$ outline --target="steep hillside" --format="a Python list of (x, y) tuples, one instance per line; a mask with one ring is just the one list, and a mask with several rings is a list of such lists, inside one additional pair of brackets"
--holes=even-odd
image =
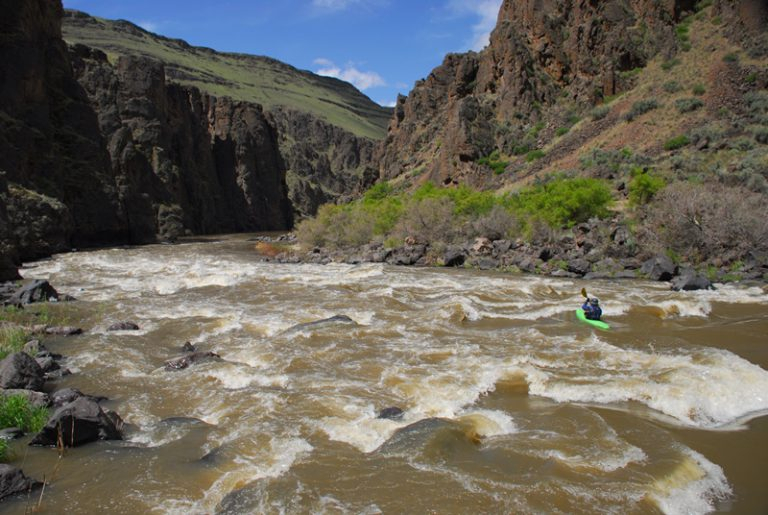
[(406, 96), (400, 98), (378, 157), (381, 181), (358, 202), (324, 208), (316, 219), (298, 225), (299, 241), (313, 252), (293, 258), (318, 262), (371, 260), (402, 264), (461, 264), (574, 277), (671, 277), (678, 272), (687, 278), (680, 287), (705, 287), (711, 280), (768, 279), (768, 100), (768, 4), (763, 0), (617, 0), (606, 2), (559, 0), (504, 0), (488, 47), (479, 53), (451, 54)]
[[(217, 52), (210, 49), (190, 46), (183, 41), (165, 38), (146, 31), (128, 22), (99, 19), (77, 11), (65, 11), (62, 28), (65, 39), (70, 43), (100, 50), (106, 54), (105, 62), (113, 66), (123, 58), (142, 58), (144, 62), (155, 61), (163, 64), (164, 80), (169, 84), (195, 88), (208, 95), (261, 106), (272, 123), (277, 127), (279, 151), (284, 164), (289, 198), (297, 217), (312, 216), (320, 205), (353, 195), (376, 178), (376, 166), (373, 159), (378, 140), (382, 139), (392, 110), (378, 106), (348, 83), (302, 71), (270, 58)], [(99, 91), (89, 88), (92, 100), (98, 102)]]
[(137, 56), (150, 57), (163, 63), (169, 82), (192, 86), (214, 96), (260, 104), (268, 111), (278, 106), (308, 114), (360, 136), (375, 139), (383, 138), (392, 111), (379, 106), (348, 83), (332, 78), (319, 76), (267, 57), (217, 52), (211, 49), (192, 46), (181, 40), (167, 38), (148, 32), (127, 21), (115, 21), (97, 18), (78, 11), (66, 10), (62, 27), (64, 39), (71, 44), (77, 43), (101, 50), (113, 61), (120, 56)]
[[(744, 95), (766, 88), (766, 3), (754, 0), (702, 2), (684, 1), (657, 2), (642, 0), (608, 2), (518, 1), (505, 0), (489, 45), (483, 52), (451, 55), (407, 96), (400, 98), (380, 155), (380, 176), (411, 184), (430, 180), (442, 184), (468, 184), (484, 188), (508, 188), (553, 171), (594, 172), (583, 165), (582, 155), (594, 148), (608, 150), (625, 148), (665, 162), (670, 153), (663, 148), (669, 138), (687, 134), (717, 120), (725, 124), (756, 126), (744, 116), (749, 107)], [(725, 132), (734, 137), (751, 137), (750, 129), (739, 131), (738, 127)]]

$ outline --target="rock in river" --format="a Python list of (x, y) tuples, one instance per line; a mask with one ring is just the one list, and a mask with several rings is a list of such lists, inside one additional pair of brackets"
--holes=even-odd
[(56, 410), (42, 430), (31, 440), (30, 445), (47, 446), (56, 446), (61, 436), (61, 441), (65, 447), (74, 447), (98, 440), (122, 440), (122, 420), (113, 412), (105, 413), (97, 402), (86, 397), (80, 397)]

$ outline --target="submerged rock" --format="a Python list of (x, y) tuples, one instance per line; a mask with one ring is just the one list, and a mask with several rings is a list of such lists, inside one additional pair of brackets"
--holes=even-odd
[(42, 483), (28, 477), (19, 469), (7, 464), (0, 464), (0, 499), (16, 494), (25, 493), (42, 486)]
[(404, 412), (401, 408), (397, 407), (388, 407), (379, 411), (377, 418), (382, 419), (396, 420), (400, 420), (403, 418)]
[(137, 324), (128, 321), (124, 321), (113, 324), (108, 327), (107, 331), (136, 331), (141, 329)]
[(188, 341), (187, 340), (182, 347), (182, 352), (187, 353), (191, 353), (195, 352), (196, 349), (194, 345)]
[(98, 440), (122, 440), (122, 421), (116, 413), (110, 412), (105, 413), (97, 402), (87, 397), (80, 397), (75, 400), (59, 408), (50, 418), (43, 429), (31, 440), (30, 445), (39, 446), (55, 446), (60, 442), (66, 447), (74, 447)]
[(204, 362), (216, 360), (217, 361), (221, 359), (218, 354), (208, 351), (210, 352), (194, 352), (185, 356), (166, 361), (164, 365), (165, 370), (168, 371), (185, 369), (192, 365)]
[(345, 315), (335, 315), (335, 316), (328, 318), (311, 322), (294, 325), (285, 331), (283, 333), (316, 328), (327, 325), (339, 323), (344, 324), (357, 324), (354, 320)]

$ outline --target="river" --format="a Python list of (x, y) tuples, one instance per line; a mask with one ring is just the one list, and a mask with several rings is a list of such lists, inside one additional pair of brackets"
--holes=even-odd
[[(768, 509), (768, 293), (760, 286), (720, 285), (717, 291), (672, 293), (667, 284), (636, 281), (581, 281), (463, 269), (395, 267), (380, 264), (282, 265), (254, 260), (254, 244), (243, 235), (187, 243), (69, 253), (29, 265), (21, 272), (27, 278), (43, 278), (80, 301), (53, 306), (53, 312), (86, 329), (85, 335), (48, 341), (50, 350), (66, 355), (66, 364), (74, 373), (55, 384), (109, 397), (103, 405), (118, 412), (127, 423), (126, 440), (94, 443), (59, 454), (56, 450), (15, 446), (16, 462), (29, 475), (50, 481), (43, 494), (40, 513), (568, 513), (766, 513)], [(611, 331), (597, 331), (577, 321), (573, 310), (581, 304), (581, 287), (600, 297)], [(179, 356), (186, 341), (224, 358), (171, 373), (162, 369), (165, 360)], [(20, 513), (38, 501), (39, 491), (31, 501), (5, 501), (0, 512)], [(348, 315), (354, 322), (290, 328), (336, 315)], [(377, 419), (378, 410), (396, 406), (405, 411), (402, 420)], [(126, 319), (138, 323), (142, 330), (107, 332), (109, 325)]]

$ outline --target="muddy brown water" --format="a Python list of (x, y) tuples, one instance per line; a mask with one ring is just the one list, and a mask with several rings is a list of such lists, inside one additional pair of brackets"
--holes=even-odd
[[(674, 293), (664, 284), (635, 281), (578, 281), (467, 270), (401, 268), (382, 265), (282, 265), (257, 262), (246, 235), (180, 244), (71, 253), (27, 266), (25, 277), (45, 278), (80, 301), (51, 308), (87, 330), (83, 336), (50, 340), (47, 346), (63, 355), (74, 374), (49, 387), (72, 387), (109, 397), (107, 404), (129, 423), (125, 441), (95, 443), (60, 454), (54, 449), (27, 448), (23, 439), (13, 445), (14, 462), (34, 477), (48, 480), (39, 513), (544, 513), (768, 513), (768, 295), (761, 286), (722, 286), (715, 292)], [(575, 320), (583, 286), (600, 297), (611, 331), (599, 332)], [(164, 360), (179, 356), (186, 340), (224, 358), (172, 373), (162, 370)], [(29, 499), (17, 498), (0, 504), (2, 513), (22, 513), (38, 503), (39, 492)], [(291, 329), (295, 325), (339, 315), (349, 316), (355, 323), (335, 323)], [(404, 410), (403, 420), (378, 420), (377, 411), (394, 405)], [(107, 332), (110, 323), (135, 320), (141, 331)]]

